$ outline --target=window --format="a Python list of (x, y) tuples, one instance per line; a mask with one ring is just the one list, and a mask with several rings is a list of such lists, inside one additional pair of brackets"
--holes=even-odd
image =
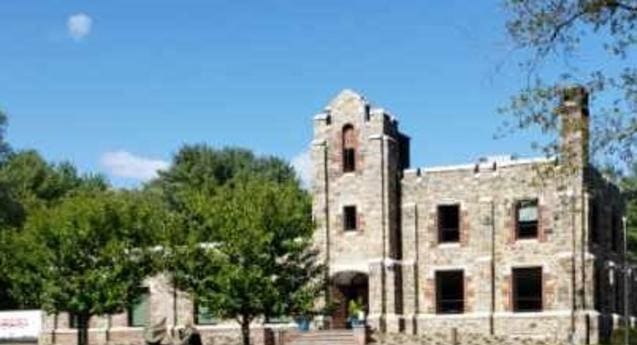
[(70, 313), (68, 314), (69, 318), (69, 328), (77, 329), (80, 325), (79, 315), (74, 313)]
[(598, 210), (597, 203), (592, 199), (589, 203), (589, 224), (590, 240), (594, 243), (599, 243), (599, 229), (598, 214)]
[(542, 290), (542, 269), (538, 267), (539, 268), (519, 268), (513, 270), (513, 307), (515, 312), (526, 312), (541, 311), (543, 307)]
[(622, 294), (621, 285), (623, 281), (620, 270), (614, 270), (614, 294), (613, 311), (616, 313), (622, 313), (623, 311), (623, 307), (622, 309), (623, 304), (622, 302), (623, 298)]
[(352, 125), (347, 125), (343, 127), (342, 136), (342, 146), (343, 172), (352, 172), (356, 170), (356, 146), (357, 146), (354, 128)]
[(436, 273), (436, 310), (438, 314), (455, 314), (464, 312), (464, 276), (463, 271), (440, 271)]
[(620, 236), (619, 236), (622, 231), (621, 227), (622, 229), (620, 218), (614, 211), (613, 214), (612, 218), (611, 239), (611, 250), (617, 252), (619, 247), (619, 240)]
[(148, 324), (150, 313), (150, 292), (148, 288), (140, 288), (137, 295), (134, 299), (132, 305), (129, 309), (128, 314), (128, 323), (130, 327), (142, 327)]
[(357, 229), (357, 215), (356, 206), (345, 206), (343, 210), (344, 224), (344, 230), (347, 231), (356, 231)]
[(202, 305), (198, 302), (195, 302), (194, 309), (194, 318), (195, 324), (200, 325), (211, 325), (216, 323), (215, 319), (206, 306)]
[(438, 207), (438, 239), (440, 243), (451, 242), (458, 242), (460, 237), (459, 224), (460, 226), (460, 218), (459, 205), (443, 205)]
[(600, 268), (597, 264), (594, 268), (594, 309), (598, 311), (602, 311), (602, 295), (601, 291), (602, 287), (601, 272)]
[(538, 200), (526, 200), (518, 202), (516, 214), (516, 238), (520, 239), (533, 238), (537, 238), (538, 234)]

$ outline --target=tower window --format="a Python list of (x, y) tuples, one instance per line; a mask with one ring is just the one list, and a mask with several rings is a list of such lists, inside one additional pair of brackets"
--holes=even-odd
[(438, 237), (440, 243), (449, 242), (458, 242), (460, 237), (460, 218), (459, 205), (442, 205), (438, 207), (437, 215), (438, 213)]
[(342, 138), (342, 146), (343, 172), (352, 172), (356, 170), (356, 146), (357, 146), (355, 133), (354, 129), (352, 125), (347, 125), (343, 127)]
[(436, 272), (436, 312), (439, 314), (456, 314), (464, 312), (464, 276), (463, 271), (459, 270), (457, 271), (442, 271)]
[(518, 202), (516, 212), (516, 238), (520, 239), (533, 238), (537, 238), (538, 234), (538, 203), (537, 198), (533, 200), (526, 200)]
[(345, 206), (343, 210), (344, 224), (344, 230), (347, 231), (356, 231), (357, 229), (357, 213), (356, 206)]
[(515, 312), (529, 312), (540, 311), (543, 309), (542, 288), (542, 267), (537, 267), (535, 268), (523, 268), (513, 269), (513, 306)]

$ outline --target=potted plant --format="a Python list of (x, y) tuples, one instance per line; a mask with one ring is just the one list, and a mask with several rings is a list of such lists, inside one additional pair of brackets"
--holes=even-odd
[(359, 327), (364, 324), (365, 316), (364, 308), (363, 305), (362, 300), (363, 299), (359, 298), (355, 300), (354, 299), (350, 300), (348, 304), (348, 321), (352, 328)]

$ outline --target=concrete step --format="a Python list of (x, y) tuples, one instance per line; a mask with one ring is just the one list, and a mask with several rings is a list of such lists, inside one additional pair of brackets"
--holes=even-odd
[(289, 343), (291, 345), (356, 345), (356, 343), (352, 331), (346, 330), (326, 330), (324, 331), (314, 331), (297, 334)]

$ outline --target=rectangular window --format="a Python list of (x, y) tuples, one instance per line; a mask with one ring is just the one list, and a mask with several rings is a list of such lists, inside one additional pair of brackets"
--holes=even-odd
[(343, 171), (346, 172), (351, 172), (355, 171), (356, 167), (355, 150), (354, 148), (346, 148), (344, 149), (343, 150)]
[(602, 284), (601, 271), (599, 266), (595, 264), (594, 271), (594, 309), (598, 311), (601, 311), (602, 301), (602, 292), (601, 294)]
[(460, 238), (460, 218), (459, 205), (442, 205), (438, 207), (437, 213), (438, 223), (438, 239), (440, 243), (451, 242), (458, 242)]
[(79, 317), (77, 314), (73, 313), (70, 313), (68, 314), (69, 318), (69, 328), (71, 328), (75, 329), (79, 328)]
[(538, 238), (538, 202), (536, 198), (535, 200), (526, 200), (518, 202), (516, 213), (516, 237), (519, 239)]
[(194, 316), (195, 324), (200, 325), (208, 325), (217, 324), (216, 320), (210, 312), (208, 308), (206, 306), (199, 304), (201, 303), (196, 302), (194, 308)]
[(622, 229), (620, 218), (613, 210), (612, 222), (611, 235), (611, 247), (612, 251), (617, 252), (619, 247), (619, 240)]
[(620, 313), (620, 315), (623, 311), (622, 307), (623, 305), (622, 300), (623, 302), (623, 296), (621, 288), (621, 286), (623, 283), (623, 279), (620, 272), (616, 269), (614, 272), (614, 303), (613, 301), (614, 306), (613, 311), (616, 313)]
[(457, 271), (442, 271), (436, 272), (436, 310), (438, 314), (458, 314), (464, 312), (464, 276), (463, 271), (459, 270)]
[(347, 231), (356, 231), (357, 229), (357, 215), (356, 206), (346, 206), (343, 208), (344, 226), (344, 230)]
[(128, 314), (128, 323), (130, 327), (142, 327), (147, 325), (149, 320), (150, 314), (150, 292), (148, 288), (140, 288), (138, 294), (134, 299), (132, 305), (129, 309)]
[(598, 210), (597, 203), (593, 200), (589, 200), (589, 227), (590, 239), (592, 243), (599, 243), (599, 229), (598, 214)]
[(529, 312), (542, 311), (543, 307), (543, 300), (542, 296), (543, 292), (542, 285), (542, 270), (541, 266), (536, 268), (521, 268), (513, 269), (513, 306), (515, 312)]

